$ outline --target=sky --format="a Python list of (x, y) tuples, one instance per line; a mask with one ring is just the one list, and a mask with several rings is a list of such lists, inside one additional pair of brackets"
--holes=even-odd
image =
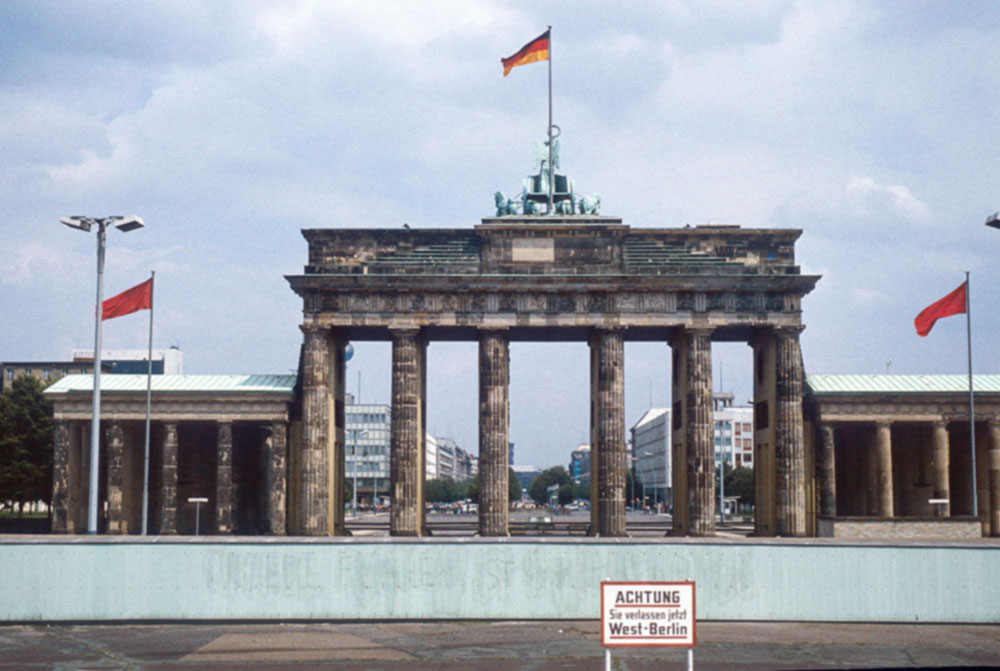
[[(825, 2), (758, 1), (525, 3), (494, 0), (389, 2), (150, 0), (142, 3), (9, 0), (0, 4), (0, 361), (59, 360), (93, 344), (97, 238), (59, 225), (59, 215), (140, 214), (147, 228), (108, 236), (105, 298), (157, 273), (154, 347), (180, 346), (186, 373), (291, 373), (297, 364), (302, 304), (283, 276), (302, 272), (307, 250), (301, 228), (466, 228), (494, 214), (493, 192), (515, 193), (532, 167), (532, 146), (546, 135), (547, 65), (517, 67), (504, 79), (500, 61), (552, 25), (554, 121), (562, 130), (562, 170), (575, 180), (577, 193), (600, 193), (603, 213), (636, 228), (707, 224), (803, 230), (795, 252), (803, 273), (823, 276), (804, 301), (802, 347), (807, 373), (966, 373), (965, 318), (943, 319), (926, 339), (914, 335), (913, 317), (970, 276), (974, 370), (999, 373), (1000, 231), (983, 225), (1000, 206), (1000, 5), (991, 1)], [(519, 464), (567, 464), (570, 451), (587, 440), (589, 360), (585, 343), (511, 345), (511, 435)], [(428, 352), (428, 430), (478, 452), (475, 343), (432, 343)], [(664, 344), (626, 344), (626, 426), (633, 426), (649, 407), (669, 406), (669, 348)], [(383, 343), (358, 342), (348, 371), (348, 390), (367, 402), (389, 403), (389, 347)], [(750, 348), (728, 343), (713, 345), (714, 386), (750, 399)], [(105, 348), (144, 348), (149, 321), (143, 312), (104, 323)]]

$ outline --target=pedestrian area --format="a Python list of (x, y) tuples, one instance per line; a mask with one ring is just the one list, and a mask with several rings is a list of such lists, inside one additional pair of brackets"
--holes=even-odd
[[(135, 671), (206, 671), (237, 669), (407, 671), (505, 670), (510, 669), (597, 670), (605, 668), (598, 621), (553, 621), (206, 624), (15, 625), (0, 628), (0, 670), (127, 669)], [(694, 651), (695, 670), (745, 669), (758, 670), (827, 669), (1000, 668), (1000, 625), (919, 625), (709, 622), (697, 624), (698, 643)], [(686, 668), (686, 652), (682, 649), (647, 648), (613, 652), (612, 669), (637, 671)]]

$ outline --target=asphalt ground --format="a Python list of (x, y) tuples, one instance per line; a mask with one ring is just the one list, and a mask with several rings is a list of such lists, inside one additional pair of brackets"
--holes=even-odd
[[(396, 671), (457, 670), (494, 671), (511, 669), (604, 670), (604, 650), (600, 644), (599, 621), (436, 622), (197, 624), (109, 624), (13, 625), (0, 628), (0, 670), (38, 671), (45, 670), (215, 671), (239, 669)], [(695, 670), (888, 669), (1000, 668), (1000, 625), (861, 624), (704, 622), (697, 625), (698, 644), (693, 652)], [(686, 669), (687, 649), (642, 648), (612, 651), (612, 668), (622, 671)]]

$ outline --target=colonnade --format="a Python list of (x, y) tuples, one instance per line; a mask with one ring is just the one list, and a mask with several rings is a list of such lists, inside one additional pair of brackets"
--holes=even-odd
[[(802, 367), (799, 339), (800, 328), (758, 328), (750, 344), (754, 348), (756, 417), (755, 442), (768, 458), (754, 460), (758, 468), (770, 468), (757, 487), (773, 489), (759, 506), (758, 534), (800, 536), (807, 534), (802, 404)], [(346, 535), (343, 506), (330, 504), (341, 500), (344, 474), (343, 358), (347, 337), (342, 329), (303, 325), (303, 424), (301, 492), (295, 532), (307, 535)], [(712, 328), (677, 327), (668, 341), (673, 350), (673, 441), (674, 535), (709, 536), (715, 533), (714, 496), (714, 452), (711, 356)], [(627, 465), (624, 399), (624, 326), (592, 327), (589, 335), (591, 382), (591, 535), (625, 536), (626, 475)], [(426, 412), (426, 338), (419, 327), (389, 328), (392, 351), (391, 492), (390, 534), (398, 536), (427, 536), (423, 497)], [(484, 536), (509, 536), (507, 492), (507, 454), (509, 423), (509, 331), (501, 328), (478, 329), (480, 498), (479, 533)]]
[[(826, 518), (845, 517), (934, 517), (979, 516), (985, 535), (1000, 536), (1000, 418), (976, 422), (976, 467), (973, 475), (969, 422), (967, 418), (950, 421), (945, 418), (914, 418), (901, 414), (897, 419), (885, 417), (848, 421), (821, 421), (818, 427), (817, 459), (819, 515)], [(973, 487), (977, 493), (975, 511), (972, 504)]]
[[(141, 532), (144, 447), (143, 422), (112, 420), (103, 423), (103, 498), (105, 506), (105, 531), (109, 534), (136, 534)], [(53, 533), (84, 533), (87, 529), (90, 456), (89, 445), (90, 421), (56, 420), (55, 433), (53, 487)], [(148, 529), (159, 534), (170, 535), (178, 533), (179, 506), (187, 503), (179, 500), (180, 453), (179, 428), (185, 421), (155, 421), (151, 450), (156, 458), (150, 462), (150, 506), (147, 512)], [(199, 496), (208, 499), (202, 523), (204, 531), (225, 534), (233, 532), (234, 500), (233, 456), (233, 421), (219, 420), (214, 423), (215, 444), (212, 458), (215, 476), (210, 491), (197, 490)], [(272, 534), (286, 534), (287, 452), (287, 423), (272, 422), (261, 426), (266, 432), (263, 445), (265, 463), (267, 527)], [(205, 446), (201, 440), (193, 440), (182, 447), (190, 458)], [(199, 422), (203, 432), (208, 423)]]

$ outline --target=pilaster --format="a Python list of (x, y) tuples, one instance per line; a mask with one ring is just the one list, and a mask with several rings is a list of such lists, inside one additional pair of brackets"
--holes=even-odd
[(424, 429), (423, 425), (424, 385), (424, 343), (418, 329), (392, 329), (392, 406), (391, 429), (391, 491), (390, 534), (394, 536), (417, 536), (425, 534), (422, 488)]
[(827, 423), (822, 423), (819, 429), (820, 445), (817, 463), (818, 469), (820, 508), (819, 512), (822, 517), (836, 517), (836, 475), (835, 452), (835, 438), (834, 427)]
[(215, 508), (216, 518), (216, 532), (220, 534), (227, 534), (232, 533), (232, 508), (233, 492), (232, 469), (232, 423), (227, 421), (219, 421), (217, 426)]
[(480, 331), (479, 338), (479, 532), (481, 536), (509, 536), (508, 519), (509, 505), (508, 501), (509, 387), (509, 345), (506, 331)]
[(596, 444), (592, 446), (592, 453), (598, 453), (597, 484), (597, 533), (601, 536), (626, 536), (625, 515), (626, 461), (624, 418), (624, 347), (623, 332), (619, 329), (598, 329), (596, 333), (597, 365), (596, 398), (592, 399), (595, 407), (596, 423)]
[(161, 485), (159, 533), (165, 535), (172, 535), (177, 533), (177, 492), (178, 470), (178, 438), (177, 425), (174, 421), (163, 424), (163, 440), (161, 474)]
[(803, 429), (802, 396), (803, 368), (799, 339), (801, 328), (784, 328), (776, 330), (775, 405), (775, 493), (777, 534), (783, 536), (803, 536), (807, 534), (805, 491), (805, 453)]
[(106, 530), (108, 534), (123, 534), (127, 532), (127, 523), (124, 517), (123, 505), (124, 451), (124, 431), (120, 422), (115, 421), (111, 423), (106, 432), (107, 446), (107, 525)]
[(270, 533), (276, 535), (286, 535), (287, 441), (287, 428), (285, 422), (274, 422), (269, 428), (269, 435), (266, 442), (266, 473), (268, 514)]

